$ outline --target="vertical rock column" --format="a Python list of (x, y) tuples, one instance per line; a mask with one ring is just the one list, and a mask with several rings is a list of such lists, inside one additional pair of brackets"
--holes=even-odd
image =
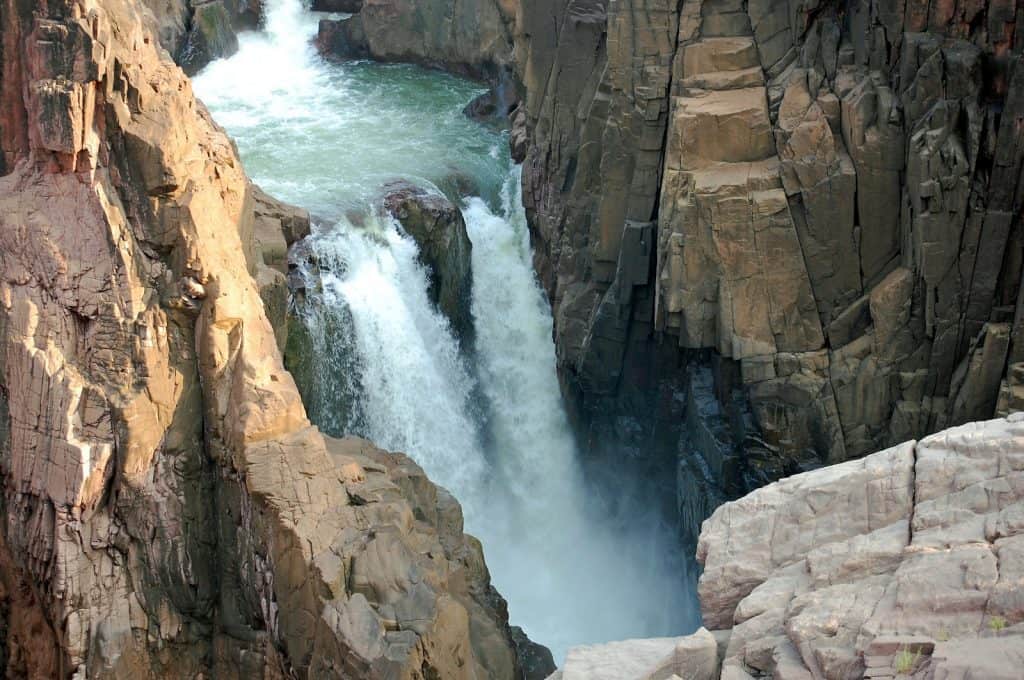
[[(837, 426), (835, 398), (823, 370), (827, 364), (823, 334), (800, 241), (784, 188), (783, 160), (778, 156), (769, 111), (769, 95), (745, 8), (741, 2), (685, 2), (679, 38), (659, 216), (655, 320), (659, 329), (678, 339), (681, 349), (714, 348), (720, 356), (739, 362), (742, 381), (749, 387), (766, 445), (791, 457), (821, 446), (840, 459), (843, 455), (843, 437)], [(693, 460), (693, 476), (708, 466)], [(689, 453), (697, 459), (708, 454), (699, 448)]]

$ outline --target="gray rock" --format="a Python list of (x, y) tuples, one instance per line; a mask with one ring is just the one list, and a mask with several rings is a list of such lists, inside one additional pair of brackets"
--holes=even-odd
[(397, 220), (419, 246), (420, 258), (430, 275), (429, 295), (431, 300), (448, 319), (462, 343), (471, 344), (473, 335), (472, 300), (472, 247), (461, 211), (446, 198), (406, 182), (396, 182), (386, 186), (383, 201), (384, 209)]

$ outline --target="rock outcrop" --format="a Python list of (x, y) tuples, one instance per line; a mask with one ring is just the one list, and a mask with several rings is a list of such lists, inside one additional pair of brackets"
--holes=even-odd
[(1024, 659), (1024, 412), (1005, 419), (966, 425), (856, 460), (782, 480), (718, 508), (702, 528), (697, 555), (704, 568), (699, 585), (704, 625), (713, 630), (676, 640), (636, 641), (570, 651), (561, 677), (613, 678), (624, 680), (671, 677), (734, 680), (765, 677), (787, 680), (870, 678), (979, 678), (1009, 680), (1020, 677)]
[(516, 65), (523, 85), (529, 142), (524, 167), (524, 199), (533, 232), (537, 268), (553, 303), (561, 374), (582, 431), (598, 461), (680, 465), (680, 504), (692, 541), (699, 521), (718, 503), (784, 475), (844, 460), (946, 427), (1007, 412), (1022, 406), (1022, 199), (1024, 72), (1019, 3), (844, 0), (839, 2), (746, 0), (562, 0), (522, 0), (517, 30)]
[(324, 53), (345, 57), (370, 57), (376, 60), (415, 63), (443, 69), (476, 78), (497, 82), (502, 81), (511, 69), (517, 0), (363, 0), (357, 14), (344, 19), (325, 19), (321, 20), (318, 44)]
[(1024, 661), (1024, 581), (1020, 570), (1024, 533), (1024, 413), (1007, 419), (966, 425), (854, 461), (787, 479), (720, 508), (704, 525), (697, 554), (705, 568), (700, 586), (705, 626), (731, 629), (722, 676), (741, 678), (766, 672), (780, 678), (819, 677), (860, 677), (867, 667), (895, 669), (893, 657), (906, 649), (915, 656), (914, 677), (1016, 678)]
[(449, 321), (456, 335), (464, 344), (471, 344), (474, 325), (471, 307), (472, 299), (472, 248), (464, 218), (459, 208), (443, 196), (406, 182), (397, 182), (386, 186), (383, 201), (383, 209), (400, 223), (403, 228), (419, 246), (419, 257), (429, 276), (428, 297)]
[(150, 26), (154, 29), (162, 45), (175, 59), (187, 74), (194, 75), (212, 60), (232, 55), (238, 48), (237, 32), (244, 30), (253, 30), (259, 27), (262, 16), (263, 0), (138, 0), (149, 11), (145, 17)]
[(301, 235), (305, 216), (264, 197), (247, 181), (232, 143), (192, 95), (188, 78), (159, 49), (139, 6), (127, 0), (49, 0), (37, 3), (3, 2), (0, 96), (0, 512), (0, 662), (9, 677), (430, 678), (516, 677), (515, 648), (502, 599), (491, 587), (478, 542), (463, 534), (459, 505), (405, 457), (379, 451), (363, 441), (327, 441), (309, 422), (291, 375), (285, 370), (257, 276), (279, 269), (282, 244)]

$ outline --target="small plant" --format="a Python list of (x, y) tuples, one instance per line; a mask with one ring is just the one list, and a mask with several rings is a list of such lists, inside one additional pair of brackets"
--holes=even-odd
[(918, 662), (921, 655), (920, 651), (912, 652), (908, 649), (903, 649), (894, 657), (894, 665), (895, 671), (899, 674), (908, 674), (914, 669)]
[(1007, 623), (1006, 619), (1001, 616), (994, 616), (989, 619), (989, 627), (993, 632), (998, 633), (1007, 627)]

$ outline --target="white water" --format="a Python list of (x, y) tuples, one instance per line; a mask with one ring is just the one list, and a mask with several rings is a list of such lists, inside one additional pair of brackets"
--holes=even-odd
[[(323, 216), (311, 243), (325, 271), (303, 312), (326, 381), (316, 393), (326, 395), (309, 409), (324, 429), (339, 428), (412, 455), (435, 481), (449, 488), (464, 506), (467, 530), (481, 538), (496, 587), (508, 599), (512, 621), (562, 660), (569, 645), (685, 632), (691, 618), (673, 538), (655, 522), (636, 515), (630, 524), (600, 514), (581, 480), (573, 438), (559, 394), (549, 306), (535, 281), (516, 171), (511, 169), (504, 134), (467, 121), (460, 110), (479, 90), (473, 84), (411, 67), (324, 63), (308, 45), (317, 20), (295, 0), (268, 0), (267, 32), (243, 36), (238, 55), (211, 65), (194, 81), (197, 92), (236, 140), (249, 173), (268, 191)], [(444, 318), (431, 307), (415, 244), (392, 221), (380, 218), (374, 203), (383, 184), (399, 176), (439, 186), (452, 171), (472, 177), (487, 200), (472, 198), (463, 207), (473, 245), (475, 354), (462, 353)], [(331, 393), (349, 393), (345, 414)]]

